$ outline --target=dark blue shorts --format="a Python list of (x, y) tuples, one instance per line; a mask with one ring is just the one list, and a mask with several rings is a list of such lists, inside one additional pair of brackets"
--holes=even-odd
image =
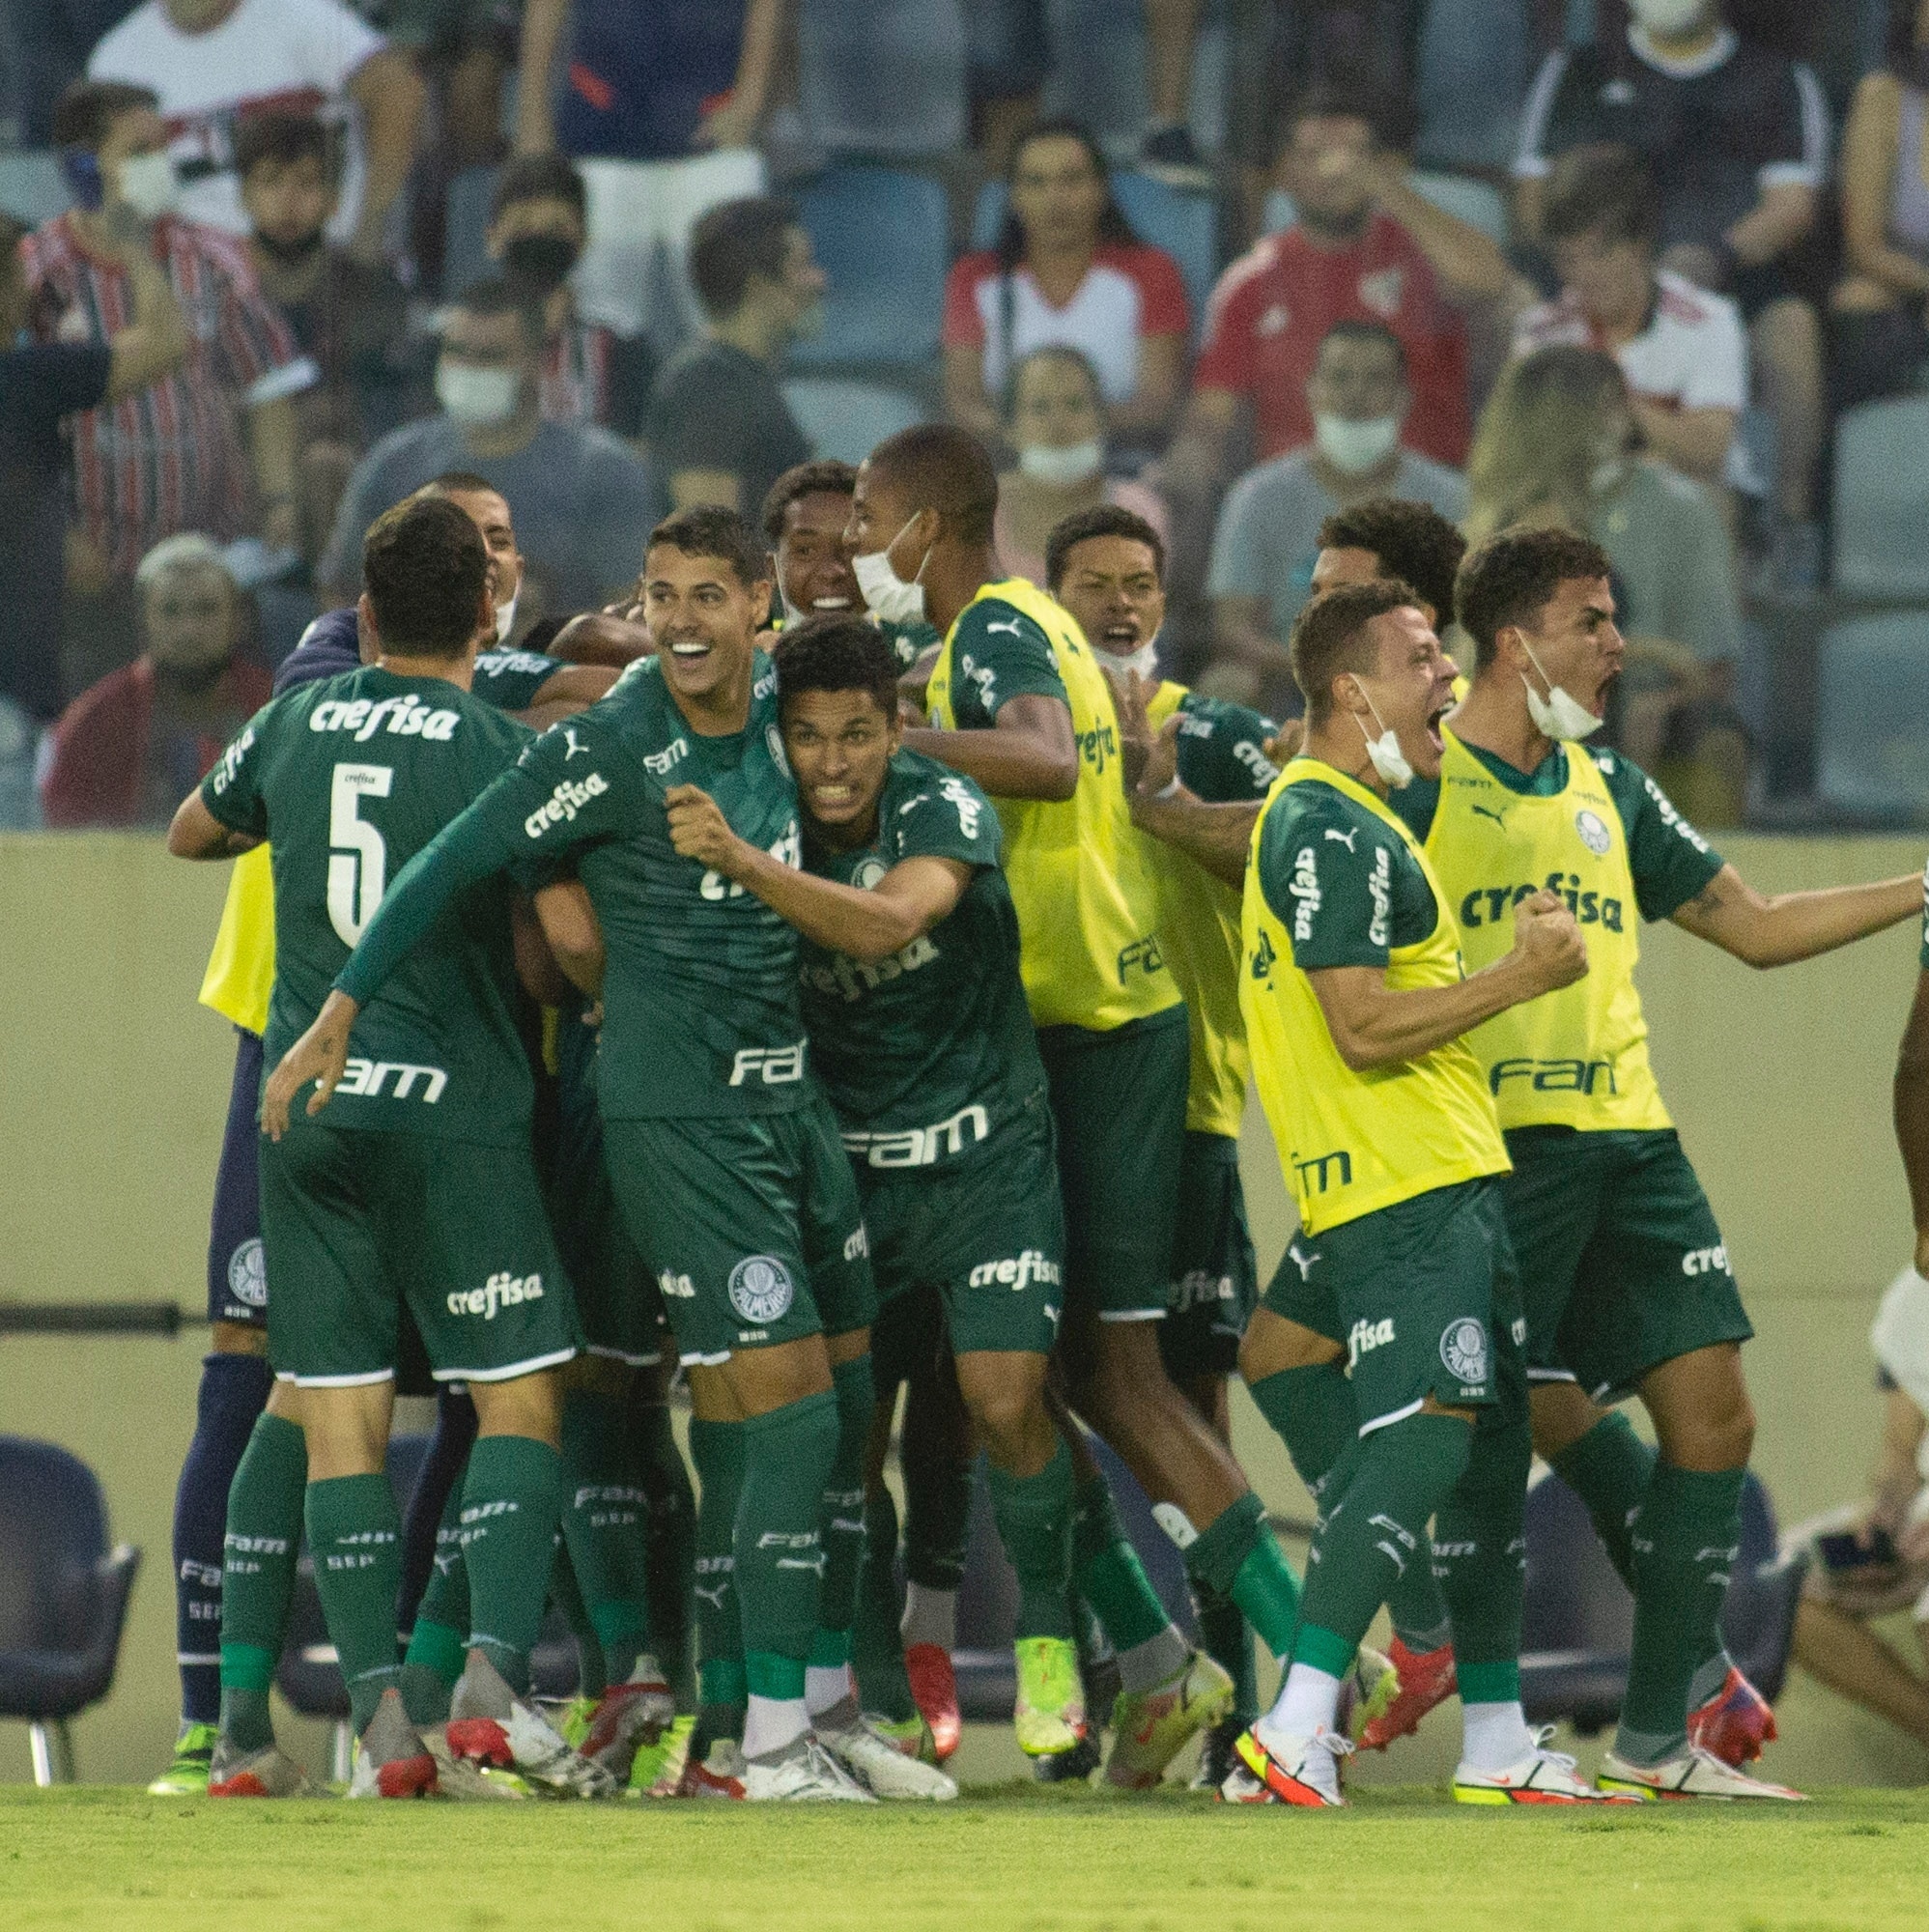
[(258, 1108), (263, 1067), (263, 1044), (260, 1037), (237, 1027), (238, 1049), (213, 1206), (208, 1262), (208, 1320), (266, 1327), (268, 1293), (260, 1221)]

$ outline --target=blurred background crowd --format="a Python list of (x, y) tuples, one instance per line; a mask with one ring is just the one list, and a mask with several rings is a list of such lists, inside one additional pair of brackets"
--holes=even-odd
[(362, 531), (380, 511), (436, 474), (474, 471), (509, 500), (526, 569), (503, 641), (540, 643), (566, 615), (626, 595), (650, 525), (670, 506), (723, 500), (756, 518), (771, 481), (808, 456), (857, 461), (892, 430), (943, 415), (984, 438), (1003, 471), (998, 548), (1012, 574), (1038, 577), (1051, 526), (1102, 497), (1145, 513), (1171, 544), (1166, 671), (1283, 715), (1297, 710), (1284, 649), (1328, 514), (1383, 496), (1425, 498), (1476, 536), (1525, 519), (1564, 522), (1604, 544), (1631, 649), (1610, 731), (1703, 824), (1872, 824), (1929, 815), (1929, 0), (0, 0), (0, 826), (158, 824), (267, 691), (269, 675), (317, 611), (352, 600)]

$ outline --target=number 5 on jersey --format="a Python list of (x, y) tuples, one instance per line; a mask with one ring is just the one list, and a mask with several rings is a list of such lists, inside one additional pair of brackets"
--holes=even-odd
[(385, 888), (385, 843), (379, 830), (358, 815), (363, 796), (385, 798), (392, 792), (393, 769), (385, 766), (345, 762), (334, 766), (330, 789), (330, 821), (326, 900), (330, 923), (341, 940), (353, 949), (379, 905)]

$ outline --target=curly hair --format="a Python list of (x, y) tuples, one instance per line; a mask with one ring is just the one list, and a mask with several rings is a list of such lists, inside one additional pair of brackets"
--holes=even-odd
[(1456, 584), (1455, 607), (1460, 623), (1475, 642), (1477, 668), (1484, 669), (1495, 660), (1498, 631), (1510, 625), (1525, 625), (1537, 616), (1565, 582), (1605, 579), (1612, 573), (1608, 554), (1591, 539), (1555, 525), (1506, 529), (1479, 544), (1462, 562)]
[(1366, 499), (1329, 515), (1319, 529), (1318, 542), (1320, 549), (1357, 549), (1376, 557), (1382, 576), (1409, 584), (1441, 622), (1451, 616), (1456, 574), (1467, 546), (1458, 527), (1428, 503), (1382, 497)]
[(898, 664), (891, 643), (879, 627), (863, 618), (842, 613), (810, 617), (782, 631), (775, 650), (780, 708), (804, 692), (868, 691), (889, 720), (897, 715)]
[(856, 467), (834, 459), (822, 459), (795, 466), (780, 474), (769, 489), (761, 508), (760, 525), (766, 539), (774, 548), (782, 538), (784, 515), (791, 503), (812, 494), (834, 494), (849, 497), (854, 494), (857, 475)]

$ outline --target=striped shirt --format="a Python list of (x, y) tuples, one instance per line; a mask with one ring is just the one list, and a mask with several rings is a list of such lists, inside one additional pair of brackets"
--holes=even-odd
[[(116, 577), (130, 578), (144, 553), (157, 541), (186, 529), (233, 539), (250, 527), (250, 477), (240, 412), (306, 389), (318, 377), (314, 363), (300, 355), (284, 319), (262, 293), (241, 242), (205, 227), (164, 216), (155, 227), (156, 258), (164, 262), (195, 344), (183, 367), (138, 393), (70, 419), (75, 526), (107, 554)], [(134, 320), (131, 280), (120, 263), (88, 249), (69, 214), (36, 230), (21, 245), (25, 272), (54, 340), (106, 342)]]
[(610, 420), (612, 334), (610, 329), (572, 318), (546, 345), (539, 387), (539, 411), (547, 421), (579, 426), (608, 426)]

